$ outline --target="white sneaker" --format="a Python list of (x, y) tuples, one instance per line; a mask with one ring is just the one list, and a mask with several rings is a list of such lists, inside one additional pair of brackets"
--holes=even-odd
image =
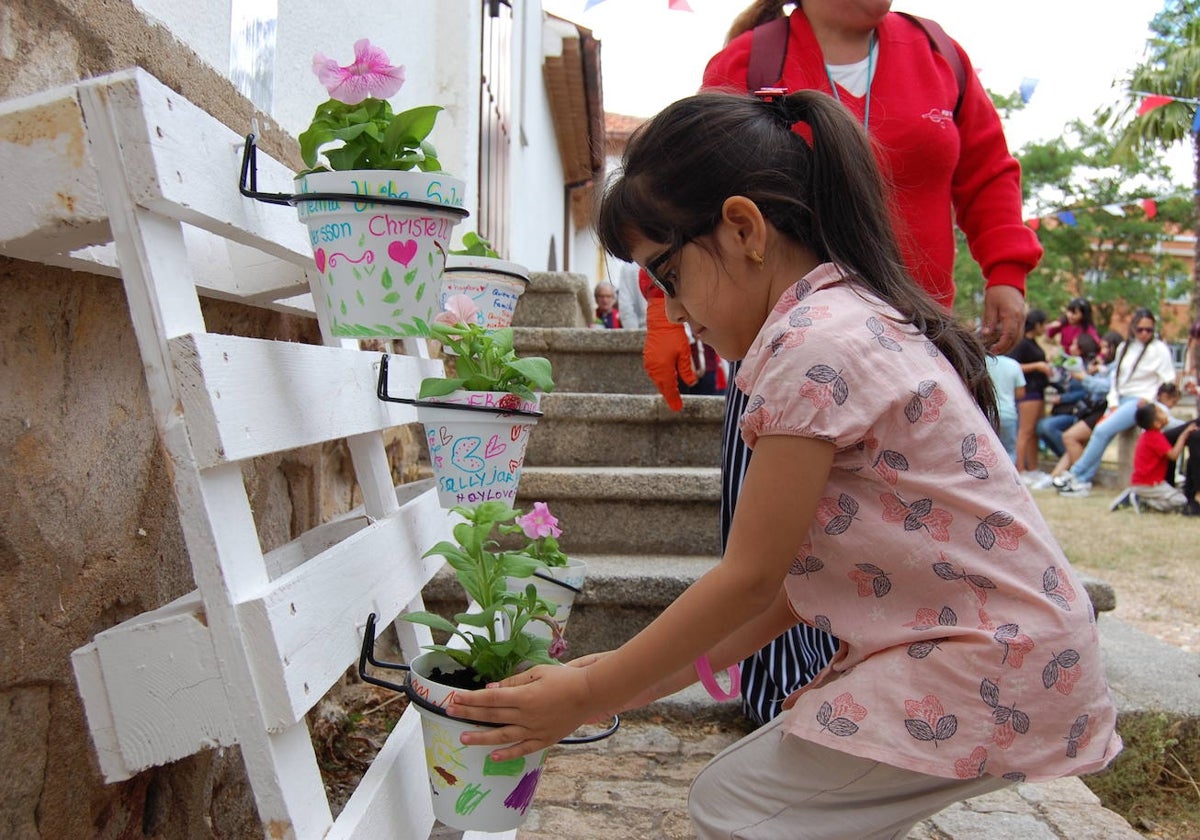
[(1029, 488), (1032, 490), (1044, 490), (1054, 488), (1054, 478), (1050, 474), (1042, 473), (1041, 476), (1029, 484)]
[(1089, 497), (1092, 489), (1092, 482), (1086, 481), (1081, 481), (1072, 476), (1068, 484), (1059, 491), (1061, 495), (1070, 497), (1083, 498)]
[(1021, 475), (1022, 480), (1027, 486), (1032, 487), (1044, 479), (1049, 480), (1049, 476), (1043, 471), (1037, 470), (1023, 472)]
[(1052, 478), (1052, 486), (1060, 490), (1066, 487), (1071, 483), (1073, 476), (1070, 472), (1064, 472)]

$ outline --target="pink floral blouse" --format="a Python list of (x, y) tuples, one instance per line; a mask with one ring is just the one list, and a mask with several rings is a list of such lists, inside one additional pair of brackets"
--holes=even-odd
[(1116, 715), (1101, 663), (1097, 631), (1087, 596), (990, 426), (950, 364), (927, 338), (894, 321), (894, 310), (848, 282), (828, 263), (814, 270), (784, 294), (762, 328), (741, 367), (736, 385), (751, 397), (740, 427), (750, 448), (763, 435), (800, 435), (834, 442), (836, 459), (807, 542), (793, 562), (785, 585), (796, 615), (842, 640), (836, 659), (815, 681), (789, 698), (787, 730), (794, 735), (858, 756), (940, 777), (973, 778), (984, 774), (1034, 782), (1101, 769), (1122, 749), (1114, 728)]

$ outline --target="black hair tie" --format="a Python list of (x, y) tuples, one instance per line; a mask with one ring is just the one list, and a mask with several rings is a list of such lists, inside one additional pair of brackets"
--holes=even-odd
[(754, 94), (766, 107), (778, 124), (790, 131), (793, 125), (797, 122), (803, 121), (807, 112), (807, 102), (802, 98), (790, 96), (786, 88), (780, 87), (759, 88)]

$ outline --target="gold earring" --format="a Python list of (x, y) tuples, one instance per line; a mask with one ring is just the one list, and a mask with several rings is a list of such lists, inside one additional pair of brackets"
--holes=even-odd
[(749, 259), (753, 262), (761, 269), (765, 263), (765, 258), (755, 250), (752, 249), (747, 255)]

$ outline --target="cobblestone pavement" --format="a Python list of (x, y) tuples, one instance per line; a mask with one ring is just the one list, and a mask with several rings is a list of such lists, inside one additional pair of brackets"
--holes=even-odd
[[(652, 719), (623, 720), (620, 730), (611, 738), (595, 744), (555, 748), (549, 757), (529, 816), (517, 835), (517, 840), (684, 840), (694, 837), (685, 807), (690, 781), (711, 757), (744, 734), (734, 725), (723, 723), (685, 723)], [(1142, 836), (1121, 817), (1103, 807), (1079, 779), (1070, 778), (1051, 783), (1025, 784), (954, 805), (915, 827), (907, 840), (1139, 840)]]

